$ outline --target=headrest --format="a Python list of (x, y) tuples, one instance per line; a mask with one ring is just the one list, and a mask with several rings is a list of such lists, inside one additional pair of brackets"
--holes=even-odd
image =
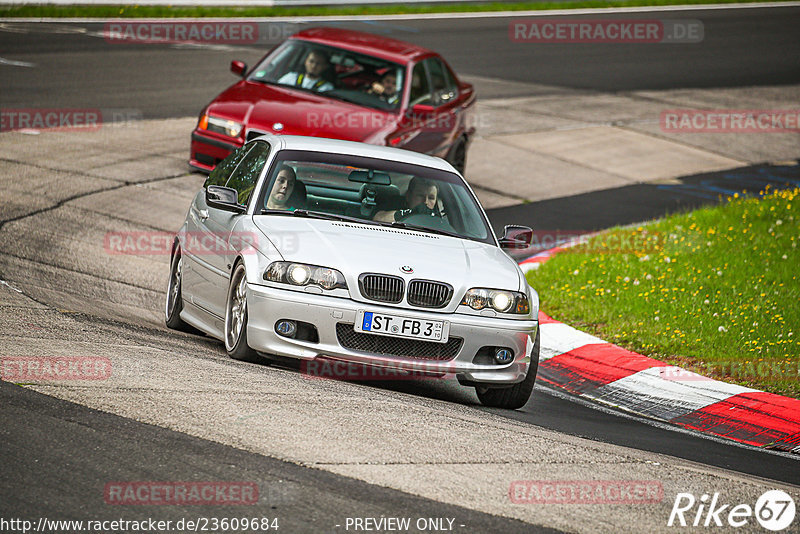
[(370, 193), (374, 195), (376, 205), (384, 209), (393, 209), (403, 204), (403, 199), (398, 187), (394, 185), (385, 185), (365, 184), (360, 187), (360, 199), (363, 201)]
[(295, 180), (294, 188), (291, 194), (287, 203), (289, 206), (296, 207), (303, 207), (306, 203), (307, 193), (305, 184), (299, 180)]

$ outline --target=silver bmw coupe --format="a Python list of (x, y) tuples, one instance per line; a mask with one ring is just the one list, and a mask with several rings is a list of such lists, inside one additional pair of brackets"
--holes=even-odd
[(529, 247), (532, 237), (531, 228), (507, 225), (503, 238), (498, 241), (477, 198), (460, 174), (447, 161), (413, 152), (346, 141), (294, 136), (264, 136), (248, 142), (216, 166), (194, 199), (173, 244), (165, 310), (167, 327), (180, 330), (197, 329), (223, 341), (228, 354), (236, 360), (257, 361), (259, 354), (296, 358), (308, 366), (324, 361), (389, 371), (399, 377), (452, 377), (465, 386), (474, 387), (483, 405), (515, 409), (526, 404), (533, 389), (539, 358), (538, 297), (505, 249)]

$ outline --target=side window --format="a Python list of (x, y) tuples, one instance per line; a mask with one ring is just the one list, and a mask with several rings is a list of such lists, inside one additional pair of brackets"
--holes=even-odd
[(210, 185), (224, 186), (230, 175), (250, 148), (252, 147), (248, 145), (244, 145), (234, 151), (227, 157), (216, 165), (215, 169), (209, 174), (203, 186), (205, 188)]
[(254, 143), (253, 147), (241, 161), (239, 165), (227, 181), (226, 186), (236, 190), (238, 195), (237, 202), (241, 205), (246, 206), (268, 157), (270, 148), (268, 144), (262, 141)]
[(425, 69), (424, 63), (418, 63), (414, 68), (412, 74), (410, 97), (410, 106), (418, 104), (432, 105), (431, 91)]
[(434, 100), (437, 106), (446, 104), (455, 98), (457, 93), (454, 81), (440, 59), (436, 58), (430, 58), (425, 61), (431, 77), (432, 89)]

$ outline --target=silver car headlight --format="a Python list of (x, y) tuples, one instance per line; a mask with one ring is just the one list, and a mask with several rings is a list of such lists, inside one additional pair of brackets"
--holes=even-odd
[(293, 262), (278, 261), (270, 264), (264, 273), (263, 278), (268, 281), (298, 286), (315, 285), (327, 290), (340, 289), (347, 289), (347, 284), (341, 272), (335, 269)]
[(475, 310), (480, 310), (489, 307), (494, 310), (501, 313), (522, 314), (526, 314), (530, 313), (530, 305), (529, 300), (526, 294), (520, 292), (482, 288), (474, 288), (467, 291), (461, 303)]
[(203, 114), (200, 119), (198, 124), (198, 128), (235, 138), (238, 137), (242, 130), (243, 124), (230, 120), (212, 116), (207, 114)]

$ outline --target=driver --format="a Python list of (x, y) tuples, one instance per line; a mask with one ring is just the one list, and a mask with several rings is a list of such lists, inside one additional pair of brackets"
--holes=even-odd
[(417, 214), (433, 216), (441, 216), (437, 207), (438, 195), (438, 186), (435, 182), (419, 177), (414, 177), (410, 182), (404, 199), (406, 207), (396, 210), (382, 211), (378, 211), (372, 219), (381, 222), (387, 222), (400, 221), (412, 215)]
[(399, 99), (397, 88), (397, 76), (394, 72), (390, 71), (384, 74), (378, 82), (374, 82), (368, 92), (368, 94), (376, 95), (383, 100), (390, 104), (396, 104)]
[(278, 83), (309, 89), (322, 92), (334, 89), (333, 85), (322, 76), (330, 65), (329, 58), (325, 52), (318, 50), (313, 50), (308, 53), (304, 62), (304, 73), (292, 72), (284, 74), (278, 81)]
[(294, 208), (289, 206), (288, 203), (295, 185), (296, 179), (296, 174), (294, 170), (287, 165), (283, 165), (280, 169), (276, 177), (269, 196), (266, 203), (266, 208), (271, 209), (288, 210), (293, 211)]

